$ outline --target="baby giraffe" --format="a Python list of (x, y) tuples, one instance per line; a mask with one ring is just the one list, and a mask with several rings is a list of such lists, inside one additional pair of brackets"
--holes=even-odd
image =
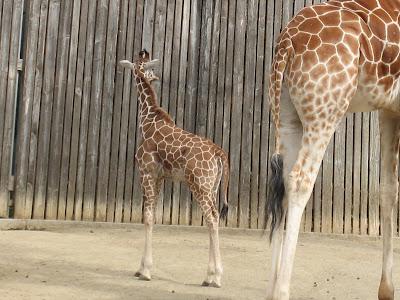
[(140, 128), (143, 140), (136, 153), (136, 158), (140, 171), (144, 205), (145, 245), (144, 252), (139, 271), (134, 275), (143, 280), (151, 280), (152, 254), (152, 241), (153, 213), (162, 182), (166, 178), (186, 182), (194, 197), (201, 207), (205, 221), (209, 228), (210, 240), (209, 262), (207, 276), (203, 283), (204, 286), (221, 287), (222, 266), (219, 248), (218, 227), (220, 217), (216, 205), (216, 198), (222, 175), (223, 177), (224, 202), (221, 211), (221, 219), (226, 218), (228, 207), (226, 198), (229, 176), (229, 164), (227, 154), (218, 146), (209, 140), (190, 133), (176, 126), (170, 116), (158, 105), (155, 92), (150, 81), (157, 79), (149, 69), (159, 60), (150, 60), (149, 53), (145, 50), (141, 50), (137, 59), (133, 63), (126, 60), (119, 61), (121, 66), (132, 70), (136, 82), (139, 105), (139, 116)]

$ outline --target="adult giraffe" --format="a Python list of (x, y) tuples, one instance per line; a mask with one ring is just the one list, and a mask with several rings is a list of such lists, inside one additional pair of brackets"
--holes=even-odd
[[(394, 299), (394, 289), (392, 281), (393, 248), (392, 243), (392, 218), (393, 208), (397, 201), (398, 189), (397, 175), (400, 128), (400, 55), (400, 0), (342, 0), (311, 6), (300, 11), (289, 23), (280, 36), (271, 70), (269, 92), (271, 109), (276, 128), (276, 150), (271, 160), (273, 177), (271, 181), (271, 191), (267, 209), (267, 217), (271, 219), (272, 249), (272, 262), (271, 275), (267, 295), (267, 299), (289, 299), (289, 287), (302, 213), (311, 194), (316, 177), (327, 146), (339, 122), (347, 112), (363, 112), (379, 110), (382, 160), (380, 193), (383, 241), (383, 266), (378, 295), (379, 299)], [(283, 239), (283, 224), (286, 216), (286, 234)], [(280, 97), (288, 91), (290, 97)]]

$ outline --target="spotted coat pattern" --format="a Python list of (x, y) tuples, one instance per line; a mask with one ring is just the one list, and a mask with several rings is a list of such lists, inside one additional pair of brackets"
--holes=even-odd
[[(222, 267), (220, 259), (218, 240), (218, 226), (220, 215), (217, 208), (216, 198), (220, 182), (223, 176), (224, 203), (221, 212), (221, 217), (225, 217), (227, 212), (227, 201), (226, 196), (229, 178), (229, 166), (228, 157), (224, 150), (209, 140), (186, 131), (176, 126), (170, 116), (158, 105), (155, 92), (150, 82), (158, 79), (151, 70), (145, 68), (150, 59), (146, 51), (142, 49), (137, 60), (133, 63), (126, 61), (121, 61), (121, 65), (132, 69), (137, 87), (139, 106), (139, 126), (143, 140), (136, 153), (137, 164), (140, 170), (144, 204), (144, 223), (151, 226), (153, 222), (153, 216), (156, 200), (159, 195), (163, 180), (168, 178), (186, 183), (202, 210), (204, 219), (210, 230), (210, 258), (208, 274), (203, 284), (219, 287), (221, 283)], [(145, 262), (151, 260), (151, 254), (146, 247), (141, 267), (137, 275), (150, 280), (150, 262), (147, 267)], [(146, 243), (150, 242), (146, 236)]]

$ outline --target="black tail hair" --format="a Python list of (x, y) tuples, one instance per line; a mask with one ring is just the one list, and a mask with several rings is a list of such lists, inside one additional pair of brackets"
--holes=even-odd
[(227, 216), (228, 210), (228, 205), (224, 203), (220, 213), (220, 219), (225, 220)]
[(283, 161), (282, 156), (278, 153), (274, 153), (271, 158), (271, 175), (269, 185), (269, 193), (268, 200), (266, 206), (266, 217), (265, 228), (267, 225), (270, 218), (271, 220), (271, 226), (269, 238), (271, 242), (272, 236), (275, 230), (280, 224), (282, 222), (283, 212), (283, 200), (285, 192), (285, 189), (283, 177)]

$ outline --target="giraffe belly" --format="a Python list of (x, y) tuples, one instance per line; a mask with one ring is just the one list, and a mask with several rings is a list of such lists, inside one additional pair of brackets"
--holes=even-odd
[(186, 181), (184, 171), (183, 169), (170, 169), (172, 170), (164, 171), (164, 176), (162, 177), (170, 179), (177, 182), (182, 181)]
[(348, 112), (368, 112), (380, 109), (384, 109), (389, 110), (396, 113), (400, 113), (400, 79), (398, 78), (389, 89), (385, 88), (383, 85), (375, 84), (364, 85), (360, 83), (358, 87), (357, 91), (353, 98), (349, 104)]
[(377, 109), (374, 105), (370, 104), (374, 102), (371, 96), (363, 91), (358, 90), (352, 99), (349, 104), (348, 111), (349, 112), (368, 112), (373, 111)]

